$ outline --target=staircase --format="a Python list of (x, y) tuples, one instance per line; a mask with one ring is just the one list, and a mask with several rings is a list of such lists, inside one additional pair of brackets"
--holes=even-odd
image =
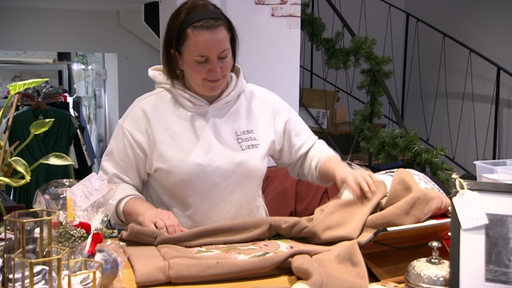
[[(447, 148), (443, 160), (453, 166), (459, 175), (463, 174), (468, 178), (474, 178), (475, 170), (473, 161), (484, 159), (497, 159), (512, 158), (510, 138), (512, 131), (507, 124), (507, 116), (512, 108), (511, 100), (505, 98), (512, 93), (512, 73), (486, 56), (423, 20), (395, 5), (383, 0), (352, 0), (346, 1), (314, 0), (310, 3), (312, 13), (322, 18), (326, 25), (328, 36), (339, 32), (344, 36), (338, 45), (346, 47), (354, 35), (368, 36), (377, 40), (376, 49), (383, 55), (391, 57), (393, 77), (385, 81), (386, 86), (383, 109), (385, 117), (378, 122), (384, 127), (414, 129), (426, 146)], [(361, 109), (368, 98), (365, 92), (356, 88), (362, 78), (358, 68), (341, 71), (327, 68), (322, 52), (315, 49), (307, 37), (303, 36), (301, 45), (301, 87), (327, 91), (338, 91), (339, 99), (332, 107), (324, 106), (327, 110), (341, 107), (346, 110), (345, 126), (351, 122), (355, 110)], [(322, 134), (335, 149), (346, 148), (339, 152), (346, 158), (352, 158), (353, 149), (354, 137), (339, 139), (342, 133), (332, 133), (333, 127), (326, 127)], [(308, 110), (306, 105), (302, 105), (301, 110)]]

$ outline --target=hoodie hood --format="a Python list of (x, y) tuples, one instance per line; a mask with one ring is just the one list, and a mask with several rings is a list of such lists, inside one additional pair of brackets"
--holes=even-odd
[(182, 82), (178, 80), (173, 82), (170, 81), (164, 73), (162, 65), (157, 65), (148, 69), (148, 75), (155, 83), (155, 88), (160, 88), (168, 91), (175, 101), (181, 104), (186, 109), (190, 111), (199, 111), (211, 108), (219, 108), (232, 105), (245, 89), (246, 82), (240, 67), (236, 65), (233, 71), (230, 75), (230, 79), (227, 88), (217, 100), (211, 104), (196, 94), (185, 88)]

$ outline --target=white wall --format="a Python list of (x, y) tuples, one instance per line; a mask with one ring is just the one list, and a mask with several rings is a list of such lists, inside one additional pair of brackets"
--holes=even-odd
[(231, 18), (238, 30), (240, 41), (239, 58), (238, 62), (243, 68), (247, 81), (264, 86), (275, 92), (287, 101), (298, 112), (299, 86), (300, 48), (300, 18), (289, 18), (271, 17), (267, 6), (256, 6), (252, 0), (245, 1), (230, 1), (226, 13)]
[[(415, 0), (406, 2), (406, 10), (469, 46), (506, 69), (512, 72), (512, 54), (510, 50), (512, 46), (512, 33), (510, 29), (512, 25), (512, 2), (505, 0), (490, 0), (486, 1), (472, 0)], [(456, 90), (450, 87), (461, 87), (467, 76), (465, 72), (467, 61), (467, 55), (455, 55), (450, 56), (451, 63), (457, 57), (465, 57), (460, 60), (460, 69), (452, 69), (450, 76), (448, 99), (452, 108), (461, 107), (461, 100), (464, 95), (475, 99), (475, 107), (466, 104), (464, 111), (454, 111), (448, 112), (452, 117), (453, 121), (458, 121), (457, 116), (461, 113), (465, 115), (463, 124), (474, 123), (484, 132), (474, 132), (473, 127), (457, 126), (451, 130), (451, 135), (459, 135), (459, 143), (467, 143), (463, 150), (459, 149), (457, 156), (468, 167), (474, 170), (473, 160), (492, 159), (492, 145), (493, 130), (485, 126), (488, 122), (494, 101), (496, 69), (487, 67), (477, 56), (473, 56), (470, 68), (479, 73), (473, 72), (474, 81), (466, 85), (466, 91)], [(499, 134), (497, 150), (497, 159), (512, 158), (512, 93), (512, 78), (502, 73), (500, 88), (500, 116), (498, 120)], [(433, 138), (444, 138), (448, 138), (447, 123), (440, 123)], [(433, 91), (435, 86), (431, 85)]]
[(499, 63), (509, 70), (512, 70), (512, 54), (510, 50), (512, 43), (512, 2), (508, 0), (452, 0), (448, 1), (442, 0), (414, 0), (405, 2), (406, 10), (420, 18), (437, 27)]

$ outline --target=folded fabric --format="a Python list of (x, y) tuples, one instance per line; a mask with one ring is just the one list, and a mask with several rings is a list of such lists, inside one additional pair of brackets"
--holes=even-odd
[(242, 220), (200, 227), (181, 233), (170, 235), (164, 232), (131, 224), (120, 235), (120, 240), (126, 242), (125, 252), (132, 265), (137, 284), (143, 286), (167, 283), (186, 283), (235, 280), (245, 278), (287, 273), (293, 273), (299, 278), (301, 287), (367, 287), (369, 281), (365, 264), (359, 248), (363, 237), (367, 237), (379, 228), (392, 226), (397, 223), (406, 224), (417, 223), (436, 213), (441, 213), (448, 198), (442, 193), (431, 193), (422, 188), (418, 189), (408, 170), (396, 172), (389, 192), (384, 181), (375, 181), (378, 189), (372, 198), (363, 201), (337, 198), (317, 208), (313, 215), (304, 217), (272, 217)]
[[(363, 258), (355, 241), (343, 241), (334, 245), (322, 245), (310, 244), (287, 239), (270, 239), (252, 242), (190, 247), (168, 244), (163, 244), (156, 246), (133, 246), (126, 247), (126, 252), (133, 267), (136, 281), (139, 286), (155, 285), (165, 283), (200, 283), (216, 281), (224, 281), (291, 273), (297, 276), (308, 287), (366, 287), (368, 283), (368, 277)], [(340, 285), (340, 283), (350, 283), (350, 285)]]
[[(364, 201), (336, 199), (316, 209), (313, 215), (306, 217), (270, 217), (235, 221), (196, 228), (182, 233), (170, 235), (165, 232), (130, 224), (120, 235), (120, 240), (128, 243), (147, 244), (152, 246), (126, 246), (125, 251), (132, 265), (137, 283), (142, 286), (166, 283), (185, 283), (221, 280), (230, 280), (282, 273), (290, 270), (299, 277), (310, 287), (341, 287), (340, 282), (356, 284), (345, 287), (367, 287), (368, 279), (366, 268), (357, 244), (354, 240), (360, 233), (368, 216), (386, 193), (385, 183), (378, 182), (379, 191), (370, 199)], [(211, 245), (228, 245), (216, 253), (211, 253)], [(264, 254), (255, 247), (264, 247), (275, 246)], [(253, 252), (248, 256), (240, 253), (240, 246), (249, 246), (242, 249)]]
[(421, 222), (434, 215), (438, 215), (447, 211), (451, 204), (449, 198), (441, 191), (429, 188), (422, 188), (414, 178), (411, 172), (405, 169), (397, 169), (394, 174), (389, 191), (388, 196), (384, 198), (380, 207), (380, 211), (369, 216), (365, 226), (377, 229), (383, 227), (397, 226)]
[(426, 180), (428, 176), (424, 175), (425, 179), (422, 179), (420, 172), (408, 169), (399, 168), (392, 171), (392, 180), (389, 186), (388, 195), (381, 200), (375, 212), (369, 215), (362, 232), (357, 239), (359, 246), (364, 246), (376, 235), (381, 228), (385, 228), (404, 225), (419, 223), (427, 219), (432, 216), (440, 215), (448, 211), (451, 204), (450, 200), (443, 191), (437, 184)]

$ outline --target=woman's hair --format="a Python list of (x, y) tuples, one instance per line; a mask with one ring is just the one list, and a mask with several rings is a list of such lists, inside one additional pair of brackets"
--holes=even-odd
[(164, 37), (162, 50), (162, 63), (165, 75), (172, 81), (180, 79), (180, 69), (177, 57), (172, 51), (181, 54), (183, 46), (186, 40), (187, 34), (186, 32), (188, 28), (196, 29), (213, 30), (221, 27), (225, 27), (229, 34), (233, 61), (233, 67), (236, 62), (236, 54), (238, 42), (238, 38), (236, 30), (232, 23), (219, 7), (207, 0), (188, 0), (183, 3), (173, 12), (168, 21)]

